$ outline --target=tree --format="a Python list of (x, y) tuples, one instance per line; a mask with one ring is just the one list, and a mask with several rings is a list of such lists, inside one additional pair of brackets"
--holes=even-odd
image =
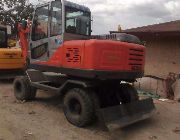
[(32, 16), (32, 13), (34, 9), (32, 4), (28, 2), (30, 1), (28, 0), (1, 0), (0, 3), (0, 23), (7, 25), (9, 25), (13, 28), (11, 29), (15, 29), (15, 25), (16, 21), (19, 21), (23, 19), (23, 18), (27, 19), (27, 18)]

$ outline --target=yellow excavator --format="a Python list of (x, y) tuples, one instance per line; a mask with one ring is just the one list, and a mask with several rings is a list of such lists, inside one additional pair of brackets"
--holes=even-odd
[(14, 40), (8, 39), (8, 35), (11, 34), (11, 29), (7, 26), (1, 25), (0, 23), (0, 79), (12, 78), (21, 73), (22, 73), (23, 70), (25, 66), (23, 59), (22, 52), (21, 48), (16, 46), (16, 40)]

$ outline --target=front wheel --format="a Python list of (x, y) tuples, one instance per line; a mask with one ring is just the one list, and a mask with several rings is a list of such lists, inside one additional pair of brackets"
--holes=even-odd
[(86, 90), (78, 88), (76, 88), (69, 90), (65, 95), (64, 99), (64, 103), (63, 107), (64, 113), (68, 121), (72, 124), (79, 127), (83, 127), (89, 125), (87, 124), (91, 124), (94, 119), (95, 114), (93, 101), (89, 94)]
[(20, 101), (26, 100), (30, 100), (34, 99), (36, 95), (36, 91), (37, 89), (31, 86), (30, 85), (28, 78), (25, 76), (20, 76), (22, 77), (17, 77), (14, 81), (13, 86), (14, 84), (14, 94), (17, 100), (22, 100)]

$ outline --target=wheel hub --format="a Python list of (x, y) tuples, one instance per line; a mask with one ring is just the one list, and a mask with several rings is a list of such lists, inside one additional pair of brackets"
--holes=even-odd
[(74, 99), (73, 99), (70, 101), (69, 108), (71, 112), (72, 113), (78, 115), (82, 114), (81, 113), (81, 105), (78, 100)]

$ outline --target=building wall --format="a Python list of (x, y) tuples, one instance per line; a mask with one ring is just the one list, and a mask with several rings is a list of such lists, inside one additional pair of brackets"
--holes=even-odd
[(170, 71), (178, 74), (180, 74), (180, 39), (171, 38), (173, 39), (165, 38), (157, 38), (155, 39), (147, 39), (146, 42), (146, 47), (147, 45), (146, 52), (146, 58), (145, 73), (146, 75), (150, 75), (157, 76), (162, 78), (166, 78)]

